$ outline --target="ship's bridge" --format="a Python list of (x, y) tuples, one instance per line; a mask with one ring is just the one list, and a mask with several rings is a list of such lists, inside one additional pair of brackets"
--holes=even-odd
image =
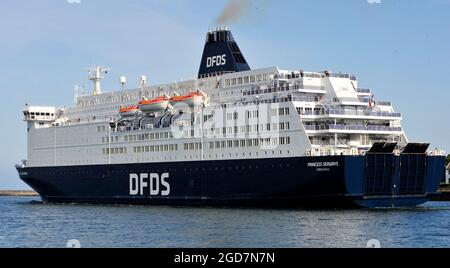
[(23, 110), (23, 114), (24, 116), (23, 121), (34, 122), (54, 122), (56, 119), (56, 107), (49, 107), (29, 106), (27, 105)]

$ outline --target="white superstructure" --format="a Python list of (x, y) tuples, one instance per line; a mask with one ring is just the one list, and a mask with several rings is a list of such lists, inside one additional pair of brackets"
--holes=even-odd
[[(274, 67), (263, 69), (223, 74), (199, 79), (161, 85), (148, 86), (144, 77), (137, 89), (102, 93), (100, 85), (101, 73), (108, 69), (96, 68), (94, 78), (95, 87), (91, 95), (77, 97), (75, 106), (65, 109), (27, 106), (24, 110), (24, 120), (28, 122), (28, 167), (119, 164), (263, 158), (276, 158), (318, 155), (352, 155), (363, 154), (374, 142), (383, 141), (407, 144), (407, 139), (401, 126), (402, 115), (395, 112), (390, 102), (376, 101), (371, 90), (359, 88), (356, 77), (348, 74), (325, 72), (308, 72), (293, 70), (283, 70)], [(149, 101), (165, 96), (172, 98), (200, 92), (204, 97), (200, 105), (190, 105), (186, 102), (172, 103), (164, 110), (138, 114), (130, 118), (124, 118), (119, 115), (120, 108), (136, 105), (144, 99)]]

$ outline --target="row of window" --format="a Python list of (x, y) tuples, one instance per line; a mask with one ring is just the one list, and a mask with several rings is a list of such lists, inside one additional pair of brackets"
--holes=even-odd
[(132, 141), (139, 141), (154, 140), (171, 139), (173, 138), (173, 134), (170, 132), (159, 132), (155, 133), (138, 134), (130, 135), (126, 135), (124, 136), (124, 140), (125, 142)]
[[(243, 93), (244, 96), (259, 95), (263, 94), (281, 92), (290, 91), (290, 86), (286, 84), (286, 86), (274, 87), (272, 87), (264, 89), (253, 89), (245, 91)], [(296, 85), (296, 86), (292, 88), (297, 89), (300, 87)]]
[[(208, 148), (211, 149), (239, 148), (267, 146), (290, 145), (291, 141), (290, 137), (279, 137), (275, 138), (255, 139), (231, 140), (211, 142), (208, 143)], [(184, 143), (184, 150), (188, 150), (192, 151), (201, 150), (203, 145), (200, 143)]]
[(274, 116), (281, 116), (290, 115), (290, 109), (288, 108), (280, 108), (278, 109), (272, 109), (271, 111), (271, 115)]
[[(290, 110), (287, 106), (287, 108), (278, 108), (271, 109), (271, 116), (281, 116), (290, 115)], [(250, 119), (255, 118), (259, 118), (260, 115), (258, 110), (254, 110), (256, 111), (246, 111), (246, 118)], [(235, 113), (227, 113), (226, 118), (228, 120), (237, 120), (239, 119), (239, 115), (238, 112), (233, 112)], [(205, 121), (206, 121), (212, 118), (212, 116), (205, 116)]]
[(125, 147), (121, 147), (119, 148), (103, 148), (102, 151), (103, 155), (110, 155), (108, 154), (115, 155), (120, 155), (127, 154), (127, 148)]
[(117, 136), (112, 136), (111, 138), (109, 137), (102, 137), (102, 143), (110, 143), (119, 142), (119, 137)]
[[(206, 136), (222, 135), (233, 134), (241, 134), (256, 133), (266, 131), (285, 131), (291, 129), (290, 122), (284, 122), (280, 123), (264, 124), (241, 126), (217, 128), (205, 129), (203, 134)], [(193, 130), (184, 130), (184, 137), (186, 138), (191, 137), (195, 137), (196, 132)], [(200, 135), (199, 131), (197, 131), (199, 137)]]
[(161, 152), (178, 151), (178, 144), (170, 144), (168, 145), (161, 145), (141, 146), (134, 146), (133, 149), (133, 153), (142, 153), (157, 152)]
[[(127, 135), (123, 136), (125, 142), (141, 141), (158, 140), (173, 138), (173, 134), (170, 132), (159, 132), (157, 133), (151, 133), (141, 134)], [(119, 142), (120, 140), (119, 136), (111, 136), (111, 140), (109, 137), (102, 137), (102, 143), (110, 143)]]
[(27, 116), (45, 116), (49, 117), (50, 116), (54, 116), (54, 113), (48, 113), (32, 112), (24, 112), (24, 115)]
[[(241, 148), (252, 147), (268, 146), (289, 145), (292, 143), (290, 137), (279, 137), (277, 138), (256, 139), (238, 140), (231, 140), (223, 141), (209, 142), (209, 149)], [(133, 153), (165, 152), (174, 151), (178, 151), (178, 144), (171, 144), (169, 145), (162, 145), (140, 146), (133, 146)], [(185, 143), (182, 148), (186, 151), (197, 151), (202, 149), (202, 143)], [(103, 149), (103, 154), (109, 154), (110, 151), (112, 155), (113, 154), (126, 154), (127, 152), (126, 148), (111, 148), (111, 150), (107, 149)]]
[[(285, 131), (291, 129), (290, 122), (281, 122), (283, 123), (262, 124), (242, 126), (229, 127), (219, 128), (213, 128), (204, 130), (204, 135), (207, 136), (222, 135), (233, 134), (237, 134), (256, 133), (264, 131)], [(125, 135), (124, 138), (124, 142), (148, 141), (157, 140), (162, 140), (173, 139), (174, 137), (173, 132), (160, 132), (156, 133), (136, 134)], [(120, 142), (120, 136), (112, 136), (110, 137), (102, 137), (102, 143), (116, 143)], [(200, 137), (200, 130), (196, 131), (192, 130), (184, 130), (184, 138), (196, 137), (196, 132)], [(284, 109), (279, 111), (285, 111)]]
[(308, 107), (296, 107), (298, 114), (302, 115), (307, 114), (312, 114), (314, 111), (314, 114), (324, 113), (324, 109), (320, 108), (313, 108), (315, 109)]
[(234, 78), (228, 79), (225, 80), (225, 86), (233, 86), (247, 84), (258, 82), (267, 81), (269, 81), (269, 74), (257, 74), (259, 75), (254, 75), (243, 77)]
[(278, 138), (256, 139), (239, 140), (227, 141), (222, 141), (210, 142), (209, 145), (209, 149), (217, 149), (234, 148), (257, 147), (264, 146), (268, 146), (287, 145), (291, 144), (291, 138), (289, 137), (280, 137)]
[[(253, 118), (259, 118), (259, 111), (255, 110), (256, 111), (246, 111), (246, 118), (250, 119)], [(226, 118), (228, 120), (237, 120), (239, 119), (239, 115), (238, 112), (233, 112), (235, 113), (227, 113)]]

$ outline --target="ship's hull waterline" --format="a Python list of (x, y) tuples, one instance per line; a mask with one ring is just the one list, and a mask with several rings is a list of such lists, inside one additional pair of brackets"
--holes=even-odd
[(203, 206), (271, 207), (302, 208), (403, 207), (417, 206), (430, 200), (432, 193), (436, 193), (443, 170), (444, 157), (426, 157), (424, 173), (409, 178), (400, 169), (401, 157), (382, 156), (386, 159), (392, 159), (393, 173), (389, 176), (380, 177), (372, 173), (367, 156), (326, 156), (324, 157), (310, 157), (249, 160), (234, 160), (186, 162), (85, 166), (17, 168), (21, 179), (41, 195), (43, 201), (61, 203), (118, 204), (144, 205)]

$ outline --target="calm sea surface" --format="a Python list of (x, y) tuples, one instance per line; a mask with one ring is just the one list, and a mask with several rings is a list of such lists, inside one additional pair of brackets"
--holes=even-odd
[(82, 247), (304, 247), (366, 247), (367, 241), (374, 238), (381, 242), (382, 247), (450, 247), (450, 203), (428, 203), (420, 208), (387, 210), (278, 210), (153, 207), (125, 206), (55, 205), (36, 203), (37, 198), (0, 197), (0, 247), (65, 247), (68, 240), (75, 239), (79, 240)]

